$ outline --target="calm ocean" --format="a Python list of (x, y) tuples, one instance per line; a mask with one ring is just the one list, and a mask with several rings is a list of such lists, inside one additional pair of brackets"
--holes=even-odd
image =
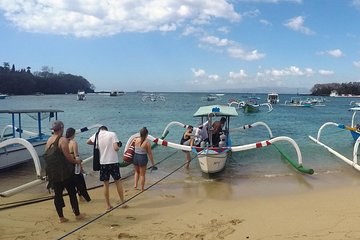
[[(77, 101), (77, 95), (12, 96), (0, 101), (0, 109), (56, 108), (65, 111), (59, 114), (59, 119), (65, 123), (65, 128), (69, 127), (80, 128), (98, 123), (105, 125), (112, 131), (116, 132), (120, 140), (125, 144), (129, 137), (145, 125), (148, 129), (150, 134), (159, 138), (167, 124), (172, 121), (177, 121), (196, 126), (201, 120), (191, 117), (200, 106), (214, 104), (227, 104), (228, 99), (239, 98), (245, 95), (240, 93), (234, 94), (227, 93), (219, 100), (212, 102), (203, 101), (204, 93), (161, 93), (167, 101), (149, 102), (142, 102), (142, 94), (134, 93), (128, 93), (122, 96), (112, 97), (108, 95), (87, 94), (86, 101)], [(274, 136), (287, 136), (294, 139), (298, 144), (302, 153), (304, 166), (315, 170), (315, 175), (318, 180), (323, 176), (341, 173), (345, 174), (356, 175), (355, 170), (314, 143), (309, 139), (308, 135), (316, 136), (318, 128), (324, 123), (330, 121), (350, 125), (352, 113), (348, 111), (350, 101), (357, 99), (343, 98), (327, 98), (326, 106), (307, 108), (302, 108), (282, 106), (285, 100), (289, 100), (293, 95), (280, 95), (280, 104), (273, 105), (274, 110), (267, 114), (267, 107), (263, 107), (261, 113), (245, 114), (239, 110), (239, 116), (230, 120), (231, 129), (259, 121), (267, 123), (272, 130)], [(274, 147), (270, 147), (234, 153), (227, 163), (226, 169), (215, 177), (218, 180), (231, 182), (239, 180), (264, 179), (273, 179), (301, 175), (284, 162), (280, 154)], [(159, 166), (159, 170), (152, 173), (150, 178), (156, 179), (172, 171), (184, 162), (184, 154), (180, 151), (159, 146), (154, 149), (155, 162), (165, 159)], [(322, 141), (332, 146), (349, 158), (352, 158), (353, 141), (349, 132), (330, 126), (324, 133)], [(10, 186), (35, 179), (35, 174), (33, 164), (29, 163), (0, 173), (0, 191), (6, 190)], [(262, 126), (242, 132), (233, 133), (232, 138), (233, 145), (246, 144), (268, 139), (268, 133)], [(182, 171), (173, 175), (180, 182), (210, 181), (202, 175), (196, 158), (191, 164), (191, 168), (188, 172)], [(89, 136), (94, 133), (96, 129), (77, 135), (81, 155), (83, 159), (90, 156), (92, 148), (85, 143)], [(178, 143), (184, 130), (179, 127), (172, 127), (166, 140)], [(89, 186), (99, 184), (97, 173), (91, 172), (91, 163), (85, 167), (88, 173), (87, 180)], [(24, 117), (23, 129), (36, 131), (36, 122), (30, 118)], [(281, 148), (296, 161), (294, 149), (288, 144), (280, 144)], [(0, 129), (11, 123), (10, 116), (0, 114)], [(123, 176), (131, 174), (132, 166), (121, 169)], [(44, 129), (50, 129), (50, 122), (46, 118), (43, 122)], [(266, 102), (266, 94), (256, 94), (261, 98), (260, 102)], [(120, 157), (124, 151), (122, 147)]]

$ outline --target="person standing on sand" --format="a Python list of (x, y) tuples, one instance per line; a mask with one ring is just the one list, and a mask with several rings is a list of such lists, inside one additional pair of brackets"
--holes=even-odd
[[(107, 210), (113, 209), (109, 199), (109, 186), (110, 174), (114, 180), (117, 190), (118, 195), (121, 201), (124, 202), (124, 196), (122, 184), (120, 180), (121, 178), (119, 167), (118, 152), (122, 144), (118, 139), (116, 133), (109, 131), (106, 126), (101, 126), (99, 129), (98, 137), (97, 141), (99, 146), (100, 156), (100, 179), (103, 183), (104, 189), (104, 195)], [(95, 134), (87, 140), (87, 144), (93, 145), (95, 141)]]
[[(78, 193), (80, 201), (84, 201), (84, 199), (88, 202), (92, 201), (87, 191), (86, 183), (84, 178), (82, 165), (81, 167), (80, 172), (81, 173), (75, 175), (74, 177), (76, 189)], [(78, 144), (75, 139), (75, 129), (70, 127), (66, 130), (66, 134), (65, 135), (69, 142), (69, 149), (70, 155), (71, 153), (76, 160), (80, 159), (79, 157)]]
[(153, 155), (149, 141), (147, 140), (148, 132), (147, 128), (143, 127), (140, 131), (140, 137), (135, 139), (135, 151), (133, 162), (135, 172), (134, 179), (134, 188), (137, 189), (139, 180), (140, 180), (141, 190), (142, 191), (144, 191), (145, 179), (146, 170), (148, 161), (149, 158), (151, 162), (153, 170), (156, 170), (156, 167), (154, 165)]
[[(181, 139), (180, 142), (181, 145), (193, 146), (194, 141), (193, 126), (189, 125), (188, 125), (186, 130), (183, 134)], [(185, 154), (186, 162), (186, 166), (185, 166), (188, 170), (191, 159), (191, 155), (189, 151), (183, 151)]]
[[(47, 165), (47, 174), (55, 193), (54, 199), (54, 203), (59, 219), (60, 224), (69, 220), (63, 216), (63, 207), (65, 207), (65, 203), (63, 197), (63, 190), (66, 189), (67, 190), (72, 208), (77, 220), (80, 220), (84, 218), (84, 215), (80, 213), (79, 208), (78, 201), (76, 196), (76, 192), (74, 180), (73, 181), (74, 172), (70, 170), (65, 172), (65, 170), (69, 165), (66, 163), (77, 164), (81, 164), (81, 160), (75, 159), (69, 152), (68, 140), (62, 136), (64, 131), (64, 125), (62, 121), (55, 121), (52, 125), (53, 134), (48, 140), (45, 147), (45, 151), (44, 158)], [(52, 163), (59, 163), (55, 160), (61, 161), (66, 167), (50, 165)]]

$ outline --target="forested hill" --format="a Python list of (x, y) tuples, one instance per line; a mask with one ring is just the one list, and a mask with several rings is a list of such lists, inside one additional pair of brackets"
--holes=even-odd
[(94, 86), (86, 79), (81, 76), (76, 76), (71, 74), (67, 74), (62, 72), (58, 73), (52, 73), (51, 69), (47, 67), (43, 67), (42, 70), (43, 71), (31, 73), (31, 68), (16, 70), (13, 64), (11, 69), (8, 63), (4, 63), (4, 66), (0, 66), (0, 93), (12, 95), (25, 95), (34, 94), (38, 92), (46, 94), (53, 94), (76, 93), (79, 89), (83, 90), (88, 93), (94, 92)]
[(360, 82), (351, 82), (347, 83), (333, 83), (321, 84), (317, 84), (312, 87), (311, 92), (312, 95), (323, 96), (327, 96), (332, 92), (330, 91), (336, 90), (338, 94), (345, 94), (360, 95)]

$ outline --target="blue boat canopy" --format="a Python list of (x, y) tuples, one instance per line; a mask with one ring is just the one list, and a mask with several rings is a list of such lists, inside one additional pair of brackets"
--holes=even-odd
[(207, 116), (212, 113), (216, 116), (238, 116), (238, 114), (235, 107), (228, 106), (222, 105), (212, 105), (208, 106), (203, 106), (198, 109), (194, 114), (193, 116), (196, 117)]

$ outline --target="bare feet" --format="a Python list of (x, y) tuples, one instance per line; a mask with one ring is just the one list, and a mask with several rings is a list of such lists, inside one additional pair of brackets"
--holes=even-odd
[(80, 214), (76, 216), (75, 215), (76, 220), (81, 220), (85, 218), (85, 214)]
[(106, 211), (112, 210), (111, 209), (114, 207), (110, 205), (110, 207), (109, 205), (106, 209)]
[(68, 219), (64, 217), (60, 217), (59, 219), (59, 223), (64, 223), (70, 221)]

